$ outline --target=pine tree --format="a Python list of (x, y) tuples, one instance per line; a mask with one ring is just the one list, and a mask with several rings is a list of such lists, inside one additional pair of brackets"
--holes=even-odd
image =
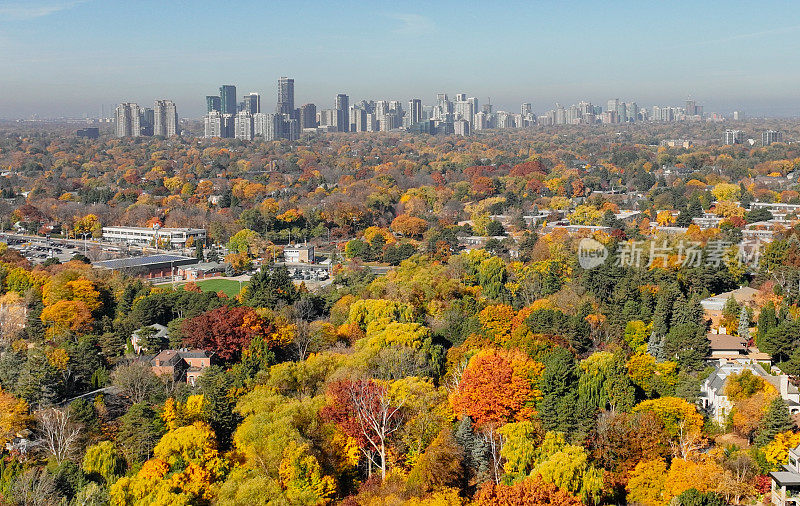
[(201, 262), (204, 261), (204, 249), (203, 244), (200, 240), (195, 243), (195, 258)]
[(739, 316), (738, 331), (738, 335), (744, 339), (749, 340), (750, 338), (750, 330), (749, 332), (750, 321), (749, 314), (746, 307), (742, 306)]
[(28, 303), (28, 308), (26, 318), (25, 332), (28, 339), (32, 341), (39, 341), (44, 339), (45, 335), (45, 331), (41, 319), (41, 315), (44, 308), (44, 305), (41, 298), (38, 294), (38, 292), (30, 291), (34, 293), (31, 297)]
[(763, 446), (772, 441), (776, 434), (792, 429), (794, 425), (789, 416), (788, 408), (784, 400), (780, 397), (776, 397), (769, 406), (757, 430), (754, 442), (758, 446)]
[(773, 328), (777, 326), (777, 319), (775, 307), (772, 301), (768, 301), (762, 309), (759, 315), (757, 325), (756, 346), (760, 349), (764, 346), (767, 333)]
[(659, 290), (659, 294), (654, 312), (653, 323), (653, 327), (654, 331), (657, 336), (664, 336), (669, 332), (672, 315), (672, 311), (675, 299), (675, 294), (671, 286), (666, 286), (662, 285)]
[(648, 340), (647, 353), (654, 357), (658, 358), (662, 350), (662, 342), (659, 336), (656, 335), (655, 330), (653, 330)]
[(576, 423), (575, 412), (578, 398), (576, 388), (578, 379), (572, 354), (563, 348), (559, 348), (546, 358), (545, 365), (545, 370), (540, 380), (539, 386), (543, 396), (537, 408), (544, 428), (549, 431), (557, 431), (568, 433), (573, 429)]

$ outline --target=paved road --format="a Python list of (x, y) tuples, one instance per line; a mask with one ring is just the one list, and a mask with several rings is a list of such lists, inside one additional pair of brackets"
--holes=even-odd
[(109, 386), (91, 391), (61, 402), (60, 405), (62, 406), (66, 406), (79, 399), (89, 397), (93, 397), (98, 394), (105, 393), (115, 394), (119, 393), (119, 389), (113, 386)]

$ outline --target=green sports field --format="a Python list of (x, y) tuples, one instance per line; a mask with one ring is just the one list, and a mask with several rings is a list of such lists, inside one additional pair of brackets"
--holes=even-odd
[[(222, 278), (212, 279), (197, 281), (196, 284), (205, 292), (211, 291), (215, 292), (222, 291), (230, 297), (232, 298), (237, 296), (240, 289), (240, 285), (239, 281)], [(243, 282), (241, 286), (243, 287), (247, 282)]]

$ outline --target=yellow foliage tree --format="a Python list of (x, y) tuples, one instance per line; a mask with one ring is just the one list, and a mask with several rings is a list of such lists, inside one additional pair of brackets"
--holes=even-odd
[(6, 442), (17, 434), (22, 433), (29, 427), (32, 422), (32, 418), (29, 413), (29, 405), (23, 400), (19, 399), (4, 391), (0, 387), (0, 447), (5, 447)]
[(800, 434), (792, 431), (787, 431), (782, 433), (778, 433), (772, 441), (764, 449), (765, 457), (767, 461), (777, 466), (786, 464), (788, 460), (788, 453), (789, 449), (797, 447), (800, 443)]

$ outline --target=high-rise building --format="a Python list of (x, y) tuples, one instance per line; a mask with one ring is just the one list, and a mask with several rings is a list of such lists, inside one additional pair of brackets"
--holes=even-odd
[(401, 127), (401, 119), (395, 110), (390, 110), (383, 116), (383, 120), (379, 122), (380, 131), (389, 131)]
[(346, 132), (350, 131), (349, 110), (349, 97), (345, 94), (337, 94), (335, 101), (335, 108), (337, 112), (337, 129), (341, 132)]
[(283, 115), (279, 114), (263, 113), (257, 113), (254, 118), (254, 135), (263, 136), (266, 141), (273, 141), (281, 138), (283, 127)]
[(455, 101), (455, 119), (462, 119), (467, 121), (471, 124), (473, 121), (473, 117), (476, 111), (473, 110), (473, 103), (470, 101), (465, 100), (461, 101)]
[(233, 138), (235, 135), (235, 114), (222, 114), (222, 137), (227, 138)]
[(464, 119), (458, 119), (453, 122), (454, 134), (460, 136), (469, 136), (471, 132), (470, 131), (470, 123)]
[(619, 99), (609, 99), (607, 103), (607, 107), (606, 110), (608, 111), (612, 111), (616, 112), (618, 108), (619, 104)]
[(140, 107), (134, 103), (122, 103), (115, 109), (115, 128), (117, 137), (137, 137), (141, 135), (140, 118)]
[(554, 122), (554, 124), (559, 125), (566, 124), (566, 112), (565, 108), (558, 103), (556, 103)]
[(217, 111), (221, 112), (221, 100), (220, 96), (206, 96), (207, 108), (207, 114), (213, 111)]
[(159, 136), (170, 137), (180, 133), (176, 106), (174, 102), (170, 100), (155, 100), (154, 112), (153, 135)]
[(630, 103), (626, 104), (627, 115), (628, 117), (628, 121), (634, 122), (639, 121), (639, 106), (635, 101)]
[(746, 118), (744, 112), (740, 111), (734, 111), (733, 114), (733, 120), (736, 121), (742, 121)]
[(773, 143), (778, 143), (783, 142), (782, 132), (773, 130), (767, 130), (762, 133), (762, 145), (767, 146)]
[(474, 126), (473, 130), (483, 130), (489, 128), (487, 120), (487, 115), (483, 110), (474, 115)]
[(291, 141), (296, 140), (300, 138), (300, 122), (295, 118), (289, 115), (283, 115), (282, 128), (282, 137), (287, 139)]
[(237, 104), (236, 87), (233, 85), (223, 85), (219, 88), (220, 94), (221, 110), (222, 114), (236, 114), (237, 110)]
[(744, 133), (740, 130), (726, 130), (724, 136), (724, 143), (727, 145), (741, 144), (744, 139)]
[(433, 110), (433, 119), (444, 121), (452, 121), (453, 111), (454, 113), (453, 103), (448, 98), (447, 94), (441, 93), (437, 95), (437, 104)]
[(616, 109), (618, 121), (620, 123), (626, 123), (628, 120), (628, 114), (626, 104), (623, 102), (619, 102)]
[(254, 135), (254, 127), (253, 116), (249, 110), (242, 110), (236, 114), (234, 122), (234, 137), (237, 139), (248, 140), (252, 140)]
[(281, 77), (278, 82), (278, 88), (276, 112), (280, 114), (287, 114), (292, 115), (295, 113), (294, 98), (294, 79), (285, 77)]
[(316, 108), (315, 104), (311, 103), (307, 103), (300, 107), (300, 129), (313, 128), (317, 127), (316, 114)]
[(350, 110), (350, 122), (352, 127), (351, 131), (356, 132), (363, 132), (367, 131), (367, 113), (365, 109), (359, 107), (353, 106)]
[(153, 108), (149, 108), (145, 107), (140, 109), (140, 135), (145, 136), (153, 136), (154, 134), (155, 113)]
[(457, 95), (456, 93), (455, 100), (457, 102), (462, 101), (462, 102), (467, 100), (467, 95), (464, 93), (458, 93)]
[(472, 107), (473, 113), (476, 114), (480, 111), (479, 106), (479, 102), (477, 98), (475, 97), (470, 97), (466, 100), (472, 102), (473, 106)]
[(685, 114), (688, 116), (694, 116), (698, 114), (697, 111), (697, 106), (695, 101), (687, 99), (685, 103)]
[(254, 115), (261, 112), (261, 99), (260, 94), (253, 92), (243, 97), (243, 110), (249, 111), (251, 115)]
[(422, 103), (420, 99), (411, 99), (408, 104), (410, 119), (410, 124), (414, 124), (418, 123), (422, 121)]
[(222, 113), (216, 109), (208, 112), (204, 119), (204, 137), (208, 138), (219, 137), (223, 137), (223, 130)]
[(524, 116), (532, 113), (532, 104), (530, 103), (522, 103), (521, 108), (521, 114)]

